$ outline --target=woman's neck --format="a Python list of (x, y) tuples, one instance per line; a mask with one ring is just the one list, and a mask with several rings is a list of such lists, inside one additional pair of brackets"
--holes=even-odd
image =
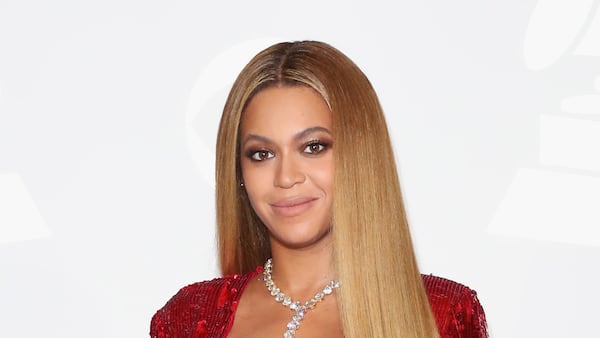
[(315, 293), (332, 280), (336, 278), (333, 266), (333, 256), (331, 240), (329, 239), (313, 247), (300, 249), (293, 249), (285, 247), (276, 243), (272, 243), (271, 247), (272, 251), (272, 277), (277, 286), (285, 293), (295, 299), (308, 298), (312, 297)]

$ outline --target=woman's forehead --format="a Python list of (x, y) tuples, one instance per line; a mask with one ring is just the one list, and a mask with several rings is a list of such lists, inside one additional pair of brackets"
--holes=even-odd
[(249, 103), (242, 115), (241, 126), (241, 134), (257, 133), (263, 135), (295, 135), (305, 129), (319, 126), (326, 129), (331, 130), (332, 116), (326, 103), (319, 93), (308, 87), (302, 86), (295, 86), (291, 87), (274, 87), (265, 89), (256, 94)]

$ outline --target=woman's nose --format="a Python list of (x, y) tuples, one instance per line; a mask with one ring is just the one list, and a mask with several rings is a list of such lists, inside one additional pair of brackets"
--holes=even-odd
[(277, 164), (277, 168), (274, 179), (274, 185), (281, 188), (290, 188), (297, 184), (304, 182), (306, 177), (299, 162), (295, 157), (294, 154), (285, 154), (279, 156)]

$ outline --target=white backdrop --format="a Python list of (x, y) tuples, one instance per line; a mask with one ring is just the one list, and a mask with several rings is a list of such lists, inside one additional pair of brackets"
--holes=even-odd
[(214, 250), (213, 151), (219, 114), (232, 79), (255, 52), (278, 40), (314, 39), (329, 42), (350, 56), (372, 80), (384, 107), (392, 135), (421, 270), (450, 278), (476, 289), (485, 308), (492, 337), (597, 337), (600, 234), (600, 27), (599, 1), (465, 1), (407, 1), (395, 4), (375, 1), (231, 2), (111, 0), (99, 1), (44, 1), (0, 0), (0, 336), (9, 338), (36, 337), (147, 337), (150, 317), (183, 285), (218, 275)]

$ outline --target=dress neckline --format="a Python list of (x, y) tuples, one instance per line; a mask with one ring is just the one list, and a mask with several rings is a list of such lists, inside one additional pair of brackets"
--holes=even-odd
[[(244, 292), (247, 286), (253, 278), (257, 276), (262, 273), (263, 267), (259, 265), (256, 269), (248, 272), (242, 276), (246, 277), (241, 284), (238, 289), (236, 293), (236, 299), (232, 302), (231, 307), (231, 314), (228, 319), (228, 323), (226, 324), (226, 328), (224, 332), (224, 337), (228, 336), (233, 326), (237, 312), (237, 309), (241, 300), (243, 292)], [(241, 275), (233, 275), (233, 278), (239, 277)]]

